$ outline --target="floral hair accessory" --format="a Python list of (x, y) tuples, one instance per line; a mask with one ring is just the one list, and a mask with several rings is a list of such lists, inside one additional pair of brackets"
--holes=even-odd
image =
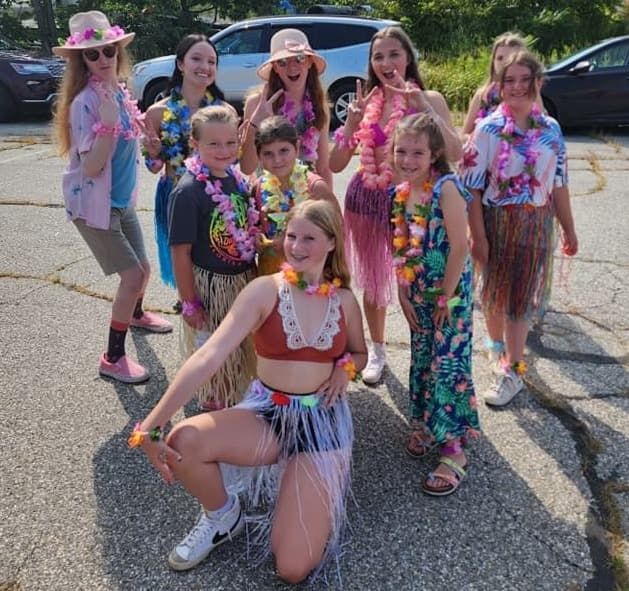
[(301, 273), (297, 272), (287, 263), (283, 263), (281, 266), (284, 280), (288, 283), (295, 286), (310, 295), (317, 295), (329, 297), (333, 295), (336, 291), (336, 290), (342, 286), (342, 282), (340, 278), (336, 277), (331, 282), (325, 281), (317, 285), (308, 284), (303, 278)]
[(336, 361), (336, 366), (343, 369), (347, 373), (350, 380), (355, 382), (360, 380), (362, 377), (361, 373), (357, 371), (357, 368), (353, 359), (351, 353), (347, 352)]
[(129, 447), (134, 448), (139, 447), (143, 444), (147, 437), (152, 441), (157, 441), (161, 440), (163, 436), (162, 431), (160, 426), (157, 426), (148, 431), (141, 431), (141, 422), (137, 422), (134, 426), (133, 430), (127, 441)]

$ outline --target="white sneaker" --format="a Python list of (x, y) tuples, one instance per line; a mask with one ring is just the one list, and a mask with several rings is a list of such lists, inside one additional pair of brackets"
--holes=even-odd
[(168, 563), (172, 569), (180, 571), (191, 569), (205, 559), (214, 548), (227, 541), (231, 540), (242, 531), (244, 524), (244, 516), (241, 509), (239, 500), (236, 495), (230, 495), (231, 508), (217, 518), (211, 517), (203, 509), (195, 525), (180, 544), (173, 549), (168, 558)]
[(369, 351), (367, 366), (362, 370), (362, 378), (364, 383), (372, 385), (377, 383), (381, 378), (386, 361), (386, 354), (384, 344), (378, 343), (374, 343), (372, 347)]
[(493, 406), (506, 406), (524, 387), (524, 383), (521, 377), (511, 371), (498, 378), (496, 382), (485, 394), (484, 399), (486, 404)]

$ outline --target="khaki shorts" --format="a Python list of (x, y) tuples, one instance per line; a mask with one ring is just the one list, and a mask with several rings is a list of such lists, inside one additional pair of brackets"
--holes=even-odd
[(147, 260), (142, 232), (138, 217), (134, 208), (128, 208), (111, 208), (110, 229), (104, 230), (90, 227), (81, 219), (75, 219), (73, 222), (99, 264), (105, 275), (122, 272), (139, 265)]

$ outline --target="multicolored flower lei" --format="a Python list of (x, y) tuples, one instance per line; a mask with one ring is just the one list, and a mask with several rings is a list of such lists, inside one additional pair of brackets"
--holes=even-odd
[[(516, 123), (508, 106), (504, 102), (497, 108), (505, 118), (505, 124), (500, 133), (499, 153), (496, 174), (496, 180), (498, 191), (498, 198), (507, 198), (520, 195), (526, 186), (532, 196), (534, 189), (541, 184), (535, 176), (537, 159), (539, 154), (533, 147), (541, 132), (541, 128), (544, 124), (542, 115), (538, 106), (534, 103), (528, 118), (529, 128), (522, 139), (521, 135), (516, 138), (515, 131)], [(517, 175), (508, 177), (505, 172), (511, 159), (513, 145), (524, 145), (524, 163), (523, 172)]]
[[(305, 91), (302, 102), (301, 111), (298, 110), (296, 105), (289, 97), (285, 95), (285, 101), (279, 110), (279, 114), (286, 118), (291, 124), (297, 128), (300, 136), (301, 155), (303, 160), (310, 162), (316, 162), (318, 159), (318, 151), (320, 132), (314, 125), (315, 115), (312, 100), (308, 91)], [(303, 121), (300, 126), (299, 118), (301, 113), (303, 113)]]
[(119, 25), (115, 25), (107, 29), (100, 29), (88, 28), (83, 31), (76, 32), (69, 36), (66, 41), (66, 44), (72, 46), (77, 45), (85, 41), (93, 40), (100, 41), (113, 41), (125, 35), (124, 31)]
[[(360, 169), (364, 185), (370, 189), (386, 189), (390, 184), (393, 177), (393, 172), (387, 158), (385, 158), (378, 164), (375, 152), (375, 133), (374, 126), (379, 124), (385, 104), (384, 92), (381, 88), (377, 88), (367, 106), (359, 128), (355, 135), (361, 145), (360, 161), (361, 165)], [(395, 93), (392, 99), (392, 111), (383, 131), (384, 135), (390, 139), (398, 122), (406, 113), (406, 102), (401, 93)]]
[[(218, 206), (227, 231), (234, 241), (240, 254), (241, 260), (250, 261), (255, 257), (255, 239), (259, 231), (259, 214), (253, 197), (249, 197), (245, 227), (237, 227), (237, 216), (234, 208), (233, 197), (224, 193), (220, 179), (212, 180), (208, 167), (203, 163), (199, 156), (196, 154), (185, 161), (185, 168), (192, 173), (197, 181), (205, 184), (205, 191)], [(230, 166), (226, 171), (228, 175), (233, 177), (237, 183), (240, 194), (244, 196), (250, 193), (248, 184), (236, 166)]]
[[(160, 139), (162, 144), (160, 158), (171, 166), (176, 181), (186, 172), (184, 161), (190, 153), (189, 142), (191, 127), (190, 123), (191, 111), (181, 93), (181, 89), (177, 87), (172, 90), (163, 112), (160, 127)], [(208, 89), (198, 108), (221, 103), (220, 99), (215, 99)], [(148, 153), (144, 151), (146, 166), (150, 169), (157, 159), (150, 159)]]
[(419, 202), (415, 204), (414, 211), (411, 217), (411, 221), (407, 220), (406, 206), (411, 192), (409, 182), (404, 182), (396, 187), (392, 208), (392, 216), (391, 220), (394, 226), (393, 237), (393, 262), (396, 276), (399, 284), (407, 287), (414, 282), (422, 264), (422, 246), (428, 222), (431, 206), (432, 190), (434, 186), (434, 181), (432, 175), (422, 185), (422, 191)]
[(475, 125), (482, 119), (494, 112), (501, 102), (500, 92), (498, 84), (493, 82), (481, 98), (480, 105), (475, 121)]
[[(128, 126), (124, 127), (120, 120), (110, 129), (106, 128), (100, 121), (94, 124), (93, 131), (97, 134), (102, 133), (103, 128), (117, 137), (121, 137), (128, 141), (139, 137), (142, 133), (142, 129), (139, 123), (146, 117), (140, 110), (137, 105), (137, 101), (132, 98), (125, 84), (119, 83), (117, 92), (121, 95), (122, 101), (122, 108), (126, 111), (129, 122)], [(88, 82), (93, 88), (102, 87), (102, 81), (95, 77), (91, 77)]]
[(317, 285), (313, 285), (309, 284), (303, 279), (302, 274), (296, 271), (287, 263), (283, 263), (281, 266), (284, 280), (288, 283), (295, 286), (309, 295), (318, 295), (328, 297), (332, 296), (336, 291), (336, 290), (342, 286), (341, 278), (335, 277), (331, 282), (325, 281)]
[(308, 167), (297, 160), (289, 177), (289, 189), (283, 190), (281, 186), (281, 182), (277, 177), (266, 170), (263, 171), (260, 187), (261, 213), (265, 215), (268, 222), (266, 232), (267, 238), (272, 238), (284, 230), (286, 215), (293, 207), (309, 197), (307, 178)]

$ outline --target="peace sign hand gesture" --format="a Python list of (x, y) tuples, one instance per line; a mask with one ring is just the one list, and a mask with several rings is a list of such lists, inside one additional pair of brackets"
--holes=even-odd
[(362, 81), (357, 78), (355, 97), (348, 106), (347, 117), (345, 124), (345, 128), (349, 133), (353, 133), (358, 127), (364, 115), (365, 108), (376, 89), (375, 87), (365, 96), (362, 90)]
[(265, 83), (257, 105), (250, 119), (250, 122), (257, 126), (265, 119), (274, 115), (273, 105), (284, 92), (284, 89), (277, 90), (273, 95), (266, 99), (269, 91), (268, 84)]
[(415, 84), (411, 81), (405, 80), (396, 69), (395, 74), (395, 81), (394, 85), (386, 85), (386, 88), (391, 91), (403, 95), (406, 101), (408, 107), (413, 108), (419, 112), (427, 111), (432, 109), (431, 105), (428, 101), (423, 91)]

